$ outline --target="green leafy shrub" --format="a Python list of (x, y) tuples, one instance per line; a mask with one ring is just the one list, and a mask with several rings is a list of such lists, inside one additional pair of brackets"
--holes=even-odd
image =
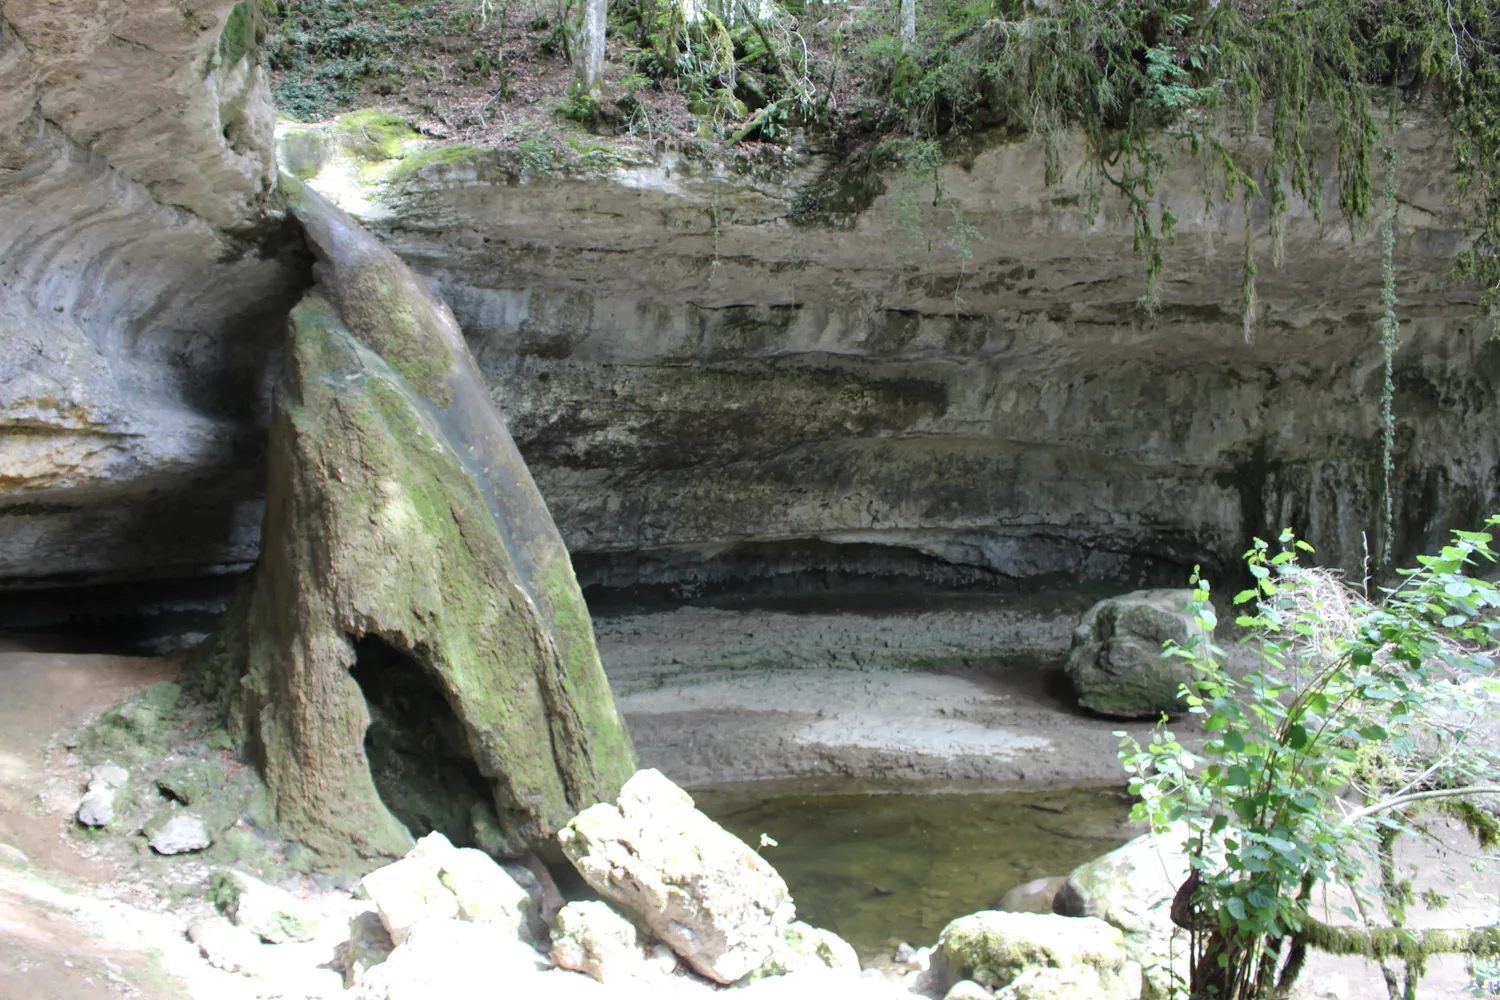
[[(1473, 724), (1493, 710), (1497, 684), (1490, 678), (1500, 605), (1500, 588), (1474, 574), (1477, 564), (1496, 561), (1487, 532), (1462, 532), (1377, 600), (1367, 600), (1329, 572), (1298, 565), (1297, 553), (1311, 548), (1284, 531), (1279, 553), (1258, 539), (1246, 559), (1257, 585), (1235, 599), (1254, 608), (1237, 622), (1251, 632), (1258, 666), (1238, 679), (1226, 669), (1221, 648), (1169, 648), (1168, 652), (1192, 660), (1197, 681), (1183, 695), (1209, 735), (1200, 754), (1190, 751), (1161, 727), (1145, 748), (1122, 733), (1121, 755), (1142, 815), (1159, 830), (1176, 821), (1187, 823), (1193, 872), (1173, 902), (1173, 920), (1191, 931), (1191, 997), (1235, 1000), (1268, 997), (1290, 988), (1310, 947), (1404, 964), (1410, 995), (1430, 953), (1458, 950), (1481, 956), (1500, 954), (1500, 928), (1416, 931), (1404, 926), (1412, 889), (1395, 871), (1393, 845), (1420, 810), (1442, 810), (1462, 821), (1486, 848), (1500, 839), (1500, 825), (1480, 797), (1496, 792), (1497, 756), (1471, 738)], [(1315, 889), (1337, 882), (1353, 890), (1357, 909), (1343, 914), (1364, 928), (1331, 927), (1312, 916)], [(1215, 625), (1207, 582), (1195, 579), (1203, 623)], [(1366, 888), (1366, 872), (1378, 874), (1374, 897)]]

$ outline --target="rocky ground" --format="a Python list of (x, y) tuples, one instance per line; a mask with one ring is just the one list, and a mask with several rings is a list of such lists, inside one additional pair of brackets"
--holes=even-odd
[[(601, 644), (646, 766), (656, 765), (689, 786), (766, 776), (840, 775), (1053, 782), (1113, 776), (1114, 722), (1071, 710), (1045, 659), (990, 661), (975, 653), (937, 668), (956, 636), (991, 634), (1038, 658), (1062, 638), (1064, 617), (1020, 627), (992, 608), (945, 608), (894, 617), (696, 609), (608, 618), (600, 623)], [(240, 821), (215, 835), (223, 846), (174, 858), (155, 857), (140, 837), (117, 838), (87, 832), (73, 818), (89, 778), (76, 752), (86, 723), (123, 697), (172, 679), (172, 661), (77, 651), (77, 645), (28, 640), (0, 645), (0, 862), (0, 996), (6, 1000), (121, 997), (220, 998), (347, 996), (341, 971), (349, 961), (348, 918), (376, 906), (350, 882), (298, 876), (282, 845), (254, 833), (254, 821)], [(259, 874), (323, 917), (322, 930), (308, 941), (269, 945), (222, 917), (210, 901), (214, 872), (230, 868)], [(1463, 833), (1447, 829), (1444, 848), (1420, 846), (1404, 859), (1417, 873), (1417, 891), (1434, 888), (1454, 898), (1443, 911), (1415, 917), (1430, 924), (1483, 923), (1493, 918), (1495, 879), (1469, 870)], [(1359, 960), (1319, 957), (1303, 980), (1303, 997), (1357, 998), (1385, 995), (1379, 970)], [(845, 974), (838, 995), (898, 996), (931, 982), (912, 972), (930, 959), (906, 949), (857, 979)], [(525, 948), (510, 955), (547, 995), (630, 996), (638, 978), (599, 985), (583, 974), (547, 970), (543, 952)], [(1435, 958), (1420, 997), (1465, 997), (1470, 975), (1461, 959)], [(653, 995), (704, 995), (717, 989), (672, 959), (670, 974), (647, 982)], [(189, 741), (138, 773), (166, 773), (183, 762), (216, 761), (232, 773), (229, 755)], [(928, 670), (888, 669), (902, 656), (931, 659)], [(237, 967), (259, 972), (258, 979), (227, 971)], [(824, 996), (830, 987), (806, 981), (807, 988)], [(161, 796), (151, 808), (178, 809)], [(849, 663), (835, 666), (834, 646)]]

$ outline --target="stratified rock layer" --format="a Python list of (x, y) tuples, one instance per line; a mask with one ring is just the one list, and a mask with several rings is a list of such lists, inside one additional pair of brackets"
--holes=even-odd
[[(259, 529), (268, 364), (288, 310), (306, 279), (305, 262), (275, 239), (273, 112), (261, 70), (252, 5), (225, 0), (195, 3), (10, 0), (0, 14), (0, 369), (0, 590), (195, 576), (242, 569), (255, 559)], [(44, 624), (10, 600), (7, 625)]]

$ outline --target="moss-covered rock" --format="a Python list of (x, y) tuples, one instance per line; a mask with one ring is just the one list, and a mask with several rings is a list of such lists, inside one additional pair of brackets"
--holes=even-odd
[(185, 805), (202, 804), (223, 790), (225, 783), (225, 774), (221, 767), (209, 762), (186, 762), (176, 766), (156, 779), (157, 787), (165, 794)]
[(329, 867), (406, 854), (415, 836), (438, 828), (459, 844), (473, 843), (479, 814), (489, 847), (515, 854), (544, 844), (577, 810), (611, 797), (634, 769), (634, 754), (600, 667), (588, 615), (559, 534), (480, 378), (452, 315), (417, 276), (351, 220), (293, 179), (285, 178), (289, 204), (319, 258), (319, 288), (293, 310), (285, 373), (274, 418), (263, 547), (251, 594), (236, 605), (217, 640), (197, 659), (193, 673), (231, 697), (233, 729), (259, 754), (278, 831), (309, 846)]
[[(954, 920), (944, 929), (932, 954), (932, 973), (942, 988), (966, 978), (989, 988), (1005, 987), (1029, 970), (1087, 967), (1096, 973), (1114, 996), (1128, 995), (1130, 969), (1120, 930), (1094, 918), (1070, 918), (1057, 915), (983, 911)], [(1139, 990), (1139, 968), (1134, 968), (1135, 992)]]
[(1179, 696), (1182, 685), (1192, 682), (1192, 670), (1186, 658), (1163, 656), (1163, 644), (1170, 641), (1181, 647), (1211, 639), (1189, 606), (1196, 599), (1194, 590), (1141, 590), (1099, 602), (1087, 612), (1075, 630), (1066, 667), (1081, 706), (1104, 715), (1123, 718), (1146, 718), (1179, 714), (1184, 708)]
[(115, 759), (128, 763), (137, 763), (162, 755), (166, 750), (182, 689), (178, 684), (165, 682), (153, 685), (105, 712), (86, 729), (79, 739), (76, 749), (82, 760), (92, 763)]
[(376, 109), (365, 109), (340, 116), (333, 121), (333, 130), (347, 148), (359, 155), (369, 159), (394, 159), (402, 157), (407, 151), (407, 143), (421, 139), (419, 135), (406, 119), (392, 113)]

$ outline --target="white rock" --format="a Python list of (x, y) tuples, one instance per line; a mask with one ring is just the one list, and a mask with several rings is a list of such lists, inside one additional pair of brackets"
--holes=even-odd
[(540, 954), (518, 941), (498, 933), (493, 926), (451, 919), (424, 921), (408, 929), (405, 941), (393, 950), (385, 961), (365, 971), (355, 996), (360, 1000), (464, 1000), (486, 997), (549, 998), (555, 994), (543, 989), (537, 979), (548, 964)]
[(492, 924), (514, 936), (527, 936), (535, 908), (532, 896), (486, 854), (473, 848), (456, 849), (438, 859), (438, 879), (457, 899), (460, 917), (471, 922)]
[(428, 856), (411, 856), (369, 873), (360, 882), (370, 900), (375, 903), (381, 920), (395, 945), (402, 945), (414, 926), (425, 921), (457, 920), (460, 912), (457, 897), (439, 881), (437, 867)]
[(1188, 974), (1188, 932), (1177, 927), (1171, 920), (1171, 902), (1192, 869), (1182, 847), (1188, 833), (1185, 824), (1176, 824), (1165, 833), (1144, 835), (1076, 869), (1058, 893), (1055, 904), (1057, 912), (1070, 916), (1099, 918), (1124, 931), (1127, 953), (1145, 968), (1147, 997), (1169, 996), (1174, 978), (1186, 981)]
[(944, 996), (944, 1000), (990, 1000), (993, 993), (971, 980), (961, 980), (953, 985)]
[(223, 917), (198, 918), (189, 924), (187, 933), (190, 940), (199, 947), (200, 953), (213, 966), (226, 971), (256, 974), (264, 964), (261, 954), (263, 947), (253, 933), (232, 924)]
[(29, 859), (25, 853), (12, 845), (0, 842), (0, 862), (15, 868), (23, 869), (29, 867)]
[(783, 879), (756, 852), (696, 810), (690, 797), (656, 770), (637, 771), (622, 789), (617, 805), (599, 804), (581, 812), (558, 835), (564, 851), (593, 889), (639, 919), (701, 974), (722, 983), (735, 982), (785, 950), (785, 933), (796, 912)]
[(321, 930), (321, 917), (314, 908), (290, 893), (237, 871), (223, 871), (215, 877), (215, 888), (220, 894), (225, 915), (237, 926), (245, 929), (270, 944), (312, 940)]
[(568, 902), (557, 914), (552, 933), (552, 961), (562, 968), (584, 973), (601, 983), (614, 983), (625, 979), (638, 978), (657, 971), (658, 966), (648, 963), (635, 925), (601, 901)]
[(213, 844), (213, 840), (203, 820), (190, 814), (171, 817), (149, 841), (149, 845), (157, 854), (172, 855), (205, 849)]
[(119, 794), (128, 784), (129, 772), (111, 762), (92, 769), (87, 790), (78, 807), (76, 815), (78, 822), (91, 827), (105, 827), (114, 820), (116, 801)]
[(1036, 968), (1025, 971), (1007, 986), (995, 992), (995, 1000), (1112, 1000), (1126, 995), (1117, 986), (1112, 990), (1104, 983), (1096, 970), (1085, 965), (1066, 968)]
[(859, 960), (852, 946), (832, 932), (795, 920), (788, 929), (786, 937), (787, 949), (782, 958), (771, 960), (787, 973), (832, 971), (850, 978), (857, 978), (860, 971)]

